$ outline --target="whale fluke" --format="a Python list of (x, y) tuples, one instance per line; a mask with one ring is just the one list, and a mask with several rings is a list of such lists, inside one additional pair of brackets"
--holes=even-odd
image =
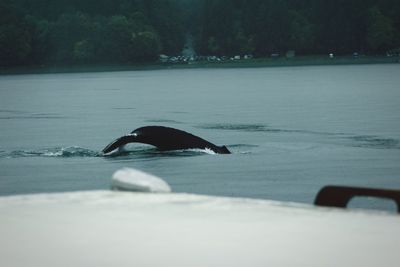
[(133, 131), (129, 134), (121, 137), (115, 140), (105, 147), (102, 152), (106, 154), (111, 152), (120, 147), (126, 144), (135, 142), (138, 143), (142, 143), (152, 145), (163, 151), (187, 149), (209, 149), (219, 154), (229, 154), (231, 153), (226, 146), (218, 146), (190, 133), (177, 129), (161, 126), (144, 126)]

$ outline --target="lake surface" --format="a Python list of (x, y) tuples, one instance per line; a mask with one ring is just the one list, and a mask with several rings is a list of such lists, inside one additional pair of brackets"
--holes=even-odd
[[(171, 185), (173, 191), (225, 196), (246, 197), (312, 203), (316, 194), (321, 187), (329, 184), (400, 188), (400, 64), (387, 65), (368, 65), (293, 67), (243, 69), (194, 69), (62, 74), (18, 75), (0, 76), (0, 195), (102, 189), (109, 188), (111, 175), (119, 168), (132, 167), (160, 176)], [(230, 155), (216, 155), (198, 151), (160, 152), (151, 147), (138, 144), (128, 146), (129, 152), (111, 157), (103, 157), (100, 152), (112, 140), (144, 125), (164, 125), (188, 131), (218, 145), (226, 145), (234, 153)]]

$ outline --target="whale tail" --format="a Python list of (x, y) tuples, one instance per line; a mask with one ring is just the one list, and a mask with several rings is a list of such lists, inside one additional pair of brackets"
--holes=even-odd
[(219, 151), (217, 151), (221, 154), (231, 154), (231, 153), (225, 145), (217, 147), (219, 148)]
[(105, 154), (109, 153), (120, 147), (121, 147), (127, 144), (135, 141), (136, 137), (137, 136), (133, 135), (129, 134), (130, 135), (121, 136), (123, 137), (118, 138), (106, 146), (102, 151)]
[(126, 144), (134, 142), (147, 144), (155, 146), (162, 151), (184, 149), (198, 148), (203, 149), (208, 148), (219, 154), (230, 154), (230, 152), (226, 146), (217, 146), (201, 138), (180, 130), (162, 126), (145, 126), (147, 127), (142, 127), (135, 130), (130, 134), (121, 137), (115, 140), (105, 147), (102, 151), (105, 155)]

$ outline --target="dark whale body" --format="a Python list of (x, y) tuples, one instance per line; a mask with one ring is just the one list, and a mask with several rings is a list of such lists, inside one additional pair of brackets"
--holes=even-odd
[(126, 144), (135, 142), (152, 145), (163, 151), (187, 149), (191, 149), (195, 148), (202, 149), (209, 149), (219, 154), (230, 154), (230, 151), (224, 146), (217, 146), (201, 138), (184, 131), (168, 127), (160, 126), (146, 126), (137, 129), (128, 134), (117, 139), (112, 142), (103, 149), (103, 153), (108, 153)]

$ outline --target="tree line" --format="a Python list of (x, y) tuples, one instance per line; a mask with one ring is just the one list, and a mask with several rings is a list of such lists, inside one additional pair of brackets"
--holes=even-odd
[(179, 7), (174, 1), (162, 0), (63, 0), (0, 0), (0, 64), (5, 66), (24, 64), (70, 64), (111, 63), (119, 64), (155, 61), (161, 53), (175, 54), (180, 52), (184, 42), (184, 34), (183, 23), (180, 19), (180, 12)]
[(385, 53), (387, 50), (400, 47), (400, 1), (396, 0), (204, 0), (203, 10), (197, 25), (197, 41), (198, 49), (201, 53), (236, 54), (250, 53), (260, 56), (264, 56), (273, 53), (283, 53), (291, 49), (303, 54), (322, 54), (326, 53), (345, 54), (350, 54), (354, 52), (374, 54)]
[(381, 54), (400, 47), (400, 1), (396, 0), (112, 0), (0, 0), (0, 65), (5, 66), (19, 65), (60, 64), (102, 64), (107, 63), (124, 64), (156, 61), (160, 54), (178, 55), (185, 45), (185, 35), (192, 34), (195, 48), (198, 54), (227, 56), (249, 54), (261, 57), (293, 50), (300, 54), (322, 54), (326, 53), (349, 54), (354, 52), (370, 54)]

